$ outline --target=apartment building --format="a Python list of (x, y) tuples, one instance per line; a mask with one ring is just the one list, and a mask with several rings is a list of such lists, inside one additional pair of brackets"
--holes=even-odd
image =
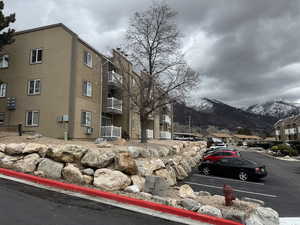
[(296, 115), (298, 116), (292, 116), (285, 119), (282, 119), (278, 121), (274, 124), (275, 134), (276, 140), (281, 141), (300, 141), (300, 115)]
[[(122, 93), (122, 82), (132, 83), (126, 73), (135, 73), (132, 64), (117, 50), (113, 51), (112, 57), (105, 56), (96, 50), (63, 24), (55, 24), (33, 29), (17, 32), (15, 36), (15, 42), (11, 45), (5, 46), (0, 55), (0, 78), (2, 82), (0, 86), (0, 126), (6, 127), (22, 124), (25, 131), (37, 132), (49, 137), (62, 138), (66, 135), (70, 138), (87, 139), (94, 139), (98, 137), (113, 138), (119, 137), (130, 138), (140, 138), (140, 132), (139, 115), (131, 107), (131, 101)], [(149, 138), (160, 138), (160, 114), (154, 114), (154, 119), (149, 121)], [(119, 72), (119, 62), (115, 58), (121, 58), (128, 71), (124, 74)]]

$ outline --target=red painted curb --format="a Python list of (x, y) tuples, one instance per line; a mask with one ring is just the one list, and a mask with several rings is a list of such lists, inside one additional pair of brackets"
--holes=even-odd
[(85, 194), (113, 200), (119, 202), (138, 206), (150, 209), (161, 212), (184, 217), (189, 218), (194, 220), (216, 225), (242, 225), (236, 222), (224, 219), (201, 214), (194, 212), (165, 205), (160, 204), (138, 199), (128, 197), (108, 192), (101, 191), (96, 189), (89, 188), (72, 184), (65, 183), (54, 180), (48, 179), (27, 174), (7, 169), (0, 168), (0, 172), (1, 174), (18, 178), (52, 187), (83, 193)]

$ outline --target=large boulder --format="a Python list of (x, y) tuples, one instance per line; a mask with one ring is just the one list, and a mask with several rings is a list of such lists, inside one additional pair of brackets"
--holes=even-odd
[(187, 174), (191, 173), (191, 165), (186, 161), (188, 160), (182, 159), (180, 163), (180, 164), (186, 172)]
[(279, 217), (278, 213), (274, 210), (270, 208), (258, 207), (250, 214), (250, 216), (246, 219), (245, 224), (248, 225), (279, 225)]
[(53, 159), (57, 161), (70, 163), (72, 162), (79, 161), (82, 157), (88, 150), (88, 149), (81, 146), (73, 145), (68, 145), (63, 145), (56, 148), (52, 147), (49, 147), (46, 154), (48, 157)]
[(40, 158), (39, 154), (35, 153), (25, 156), (24, 158), (17, 161), (14, 166), (16, 170), (27, 173), (31, 173), (31, 172), (35, 171), (36, 168), (38, 163), (40, 162)]
[(198, 211), (201, 206), (202, 205), (198, 202), (192, 199), (188, 198), (184, 198), (180, 203), (181, 206), (185, 209), (193, 211)]
[(154, 171), (163, 168), (165, 168), (165, 165), (161, 159), (137, 159), (136, 162), (138, 173), (138, 175), (144, 176), (148, 176), (152, 175)]
[(217, 208), (212, 206), (206, 205), (203, 206), (202, 205), (198, 211), (199, 213), (208, 215), (216, 217), (221, 217), (222, 219), (222, 214), (220, 210), (220, 209)]
[(125, 153), (119, 153), (115, 158), (115, 169), (123, 172), (130, 175), (134, 175), (137, 174), (137, 168), (136, 163), (132, 156), (127, 152)]
[(45, 177), (57, 179), (61, 178), (62, 168), (63, 170), (63, 164), (58, 162), (52, 161), (54, 160), (48, 159), (47, 158), (42, 160), (41, 161), (38, 166), (38, 168), (37, 170), (42, 172)]
[(9, 155), (20, 155), (22, 154), (24, 149), (26, 145), (25, 143), (9, 143), (11, 144), (7, 144), (5, 148), (5, 153)]
[(133, 185), (137, 185), (138, 186), (140, 191), (143, 191), (144, 190), (145, 182), (145, 178), (138, 175), (133, 175), (132, 177), (131, 175), (131, 180)]
[(136, 158), (138, 158), (143, 150), (143, 149), (142, 147), (132, 146), (128, 146), (128, 151), (131, 156), (131, 157)]
[(134, 193), (139, 193), (140, 191), (139, 186), (134, 184), (134, 185), (129, 186), (124, 189), (125, 192)]
[(0, 144), (0, 152), (5, 152), (6, 145), (1, 143)]
[(126, 187), (130, 185), (131, 181), (129, 177), (123, 173), (122, 172), (104, 168), (103, 169), (99, 169), (95, 171), (93, 184), (97, 187), (98, 187), (105, 190), (111, 191), (118, 190), (122, 190), (126, 188)]
[(165, 169), (158, 169), (160, 170), (156, 170), (154, 174), (157, 176), (159, 176), (165, 178), (169, 185), (170, 186), (172, 186), (176, 184), (176, 176), (174, 177), (169, 170)]
[(24, 148), (22, 153), (25, 154), (38, 153), (41, 157), (45, 156), (47, 149), (48, 148), (47, 145), (35, 143), (29, 143), (27, 144), (26, 144), (25, 148)]
[(80, 170), (78, 168), (71, 164), (68, 164), (67, 166), (63, 168), (62, 173), (63, 178), (68, 181), (72, 183), (76, 183), (80, 184), (84, 183), (84, 179), (82, 174)]
[(195, 199), (196, 197), (196, 196), (193, 190), (189, 185), (185, 184), (181, 186), (180, 185), (179, 192), (179, 196), (182, 198), (190, 198)]
[(169, 187), (169, 185), (165, 178), (157, 176), (146, 176), (145, 180), (145, 184), (144, 191), (148, 193), (151, 193), (152, 195), (165, 196), (167, 195), (167, 191)]
[(84, 166), (86, 166), (94, 168), (104, 168), (108, 166), (113, 162), (115, 157), (115, 153), (111, 152), (104, 153), (98, 152), (100, 151), (90, 149), (86, 154), (82, 157), (81, 162)]
[(168, 148), (164, 146), (158, 146), (157, 149), (159, 156), (160, 157), (164, 157), (168, 156), (170, 151), (169, 148)]
[(222, 214), (223, 218), (230, 220), (231, 220), (244, 224), (246, 217), (246, 212), (241, 210), (239, 210), (232, 208), (226, 208), (222, 210)]
[(83, 169), (82, 172), (81, 170), (82, 174), (90, 176), (93, 176), (94, 174), (94, 170), (91, 168), (85, 168), (87, 169)]
[(173, 167), (175, 171), (176, 175), (176, 176), (178, 180), (182, 180), (188, 176), (188, 175), (185, 169), (180, 165), (176, 165), (174, 166)]
[(4, 155), (0, 160), (0, 167), (8, 169), (15, 169), (15, 163), (19, 160), (23, 158), (20, 156), (16, 156)]

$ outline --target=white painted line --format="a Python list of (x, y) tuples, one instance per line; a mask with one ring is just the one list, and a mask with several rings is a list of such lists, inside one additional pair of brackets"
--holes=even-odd
[(279, 218), (280, 224), (281, 225), (300, 225), (300, 217), (281, 217), (283, 218)]
[(32, 182), (0, 174), (0, 178), (6, 179), (36, 187), (42, 189), (53, 191), (67, 195), (76, 197), (88, 200), (105, 204), (110, 205), (139, 213), (149, 215), (155, 217), (157, 217), (171, 221), (190, 225), (209, 225), (209, 224), (202, 222), (193, 220), (188, 218), (160, 212), (153, 210), (145, 208), (132, 205), (126, 204), (108, 199), (104, 198), (91, 196), (76, 192), (73, 192), (56, 188), (45, 186)]
[[(235, 190), (233, 191), (240, 192), (251, 194), (264, 196), (268, 197), (272, 197), (274, 198), (279, 197), (275, 195), (271, 195), (262, 193), (253, 192), (242, 190), (237, 189), (233, 188)], [(207, 187), (219, 189), (223, 189), (223, 187), (221, 187), (210, 185), (202, 184), (191, 182), (186, 182), (184, 183), (194, 185)]]
[(201, 177), (211, 178), (216, 179), (226, 180), (238, 182), (243, 183), (247, 183), (259, 185), (264, 185), (264, 183), (260, 183), (245, 181), (238, 180), (234, 179), (219, 177), (213, 176), (209, 176), (198, 174), (193, 174), (193, 175)]

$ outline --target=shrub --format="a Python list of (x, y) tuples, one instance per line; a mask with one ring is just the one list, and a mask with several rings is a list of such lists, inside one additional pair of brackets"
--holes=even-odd
[(270, 149), (273, 151), (273, 152), (279, 154), (277, 155), (281, 155), (286, 156), (286, 155), (293, 156), (297, 156), (298, 154), (297, 150), (296, 150), (289, 146), (285, 144), (282, 144), (274, 146)]

